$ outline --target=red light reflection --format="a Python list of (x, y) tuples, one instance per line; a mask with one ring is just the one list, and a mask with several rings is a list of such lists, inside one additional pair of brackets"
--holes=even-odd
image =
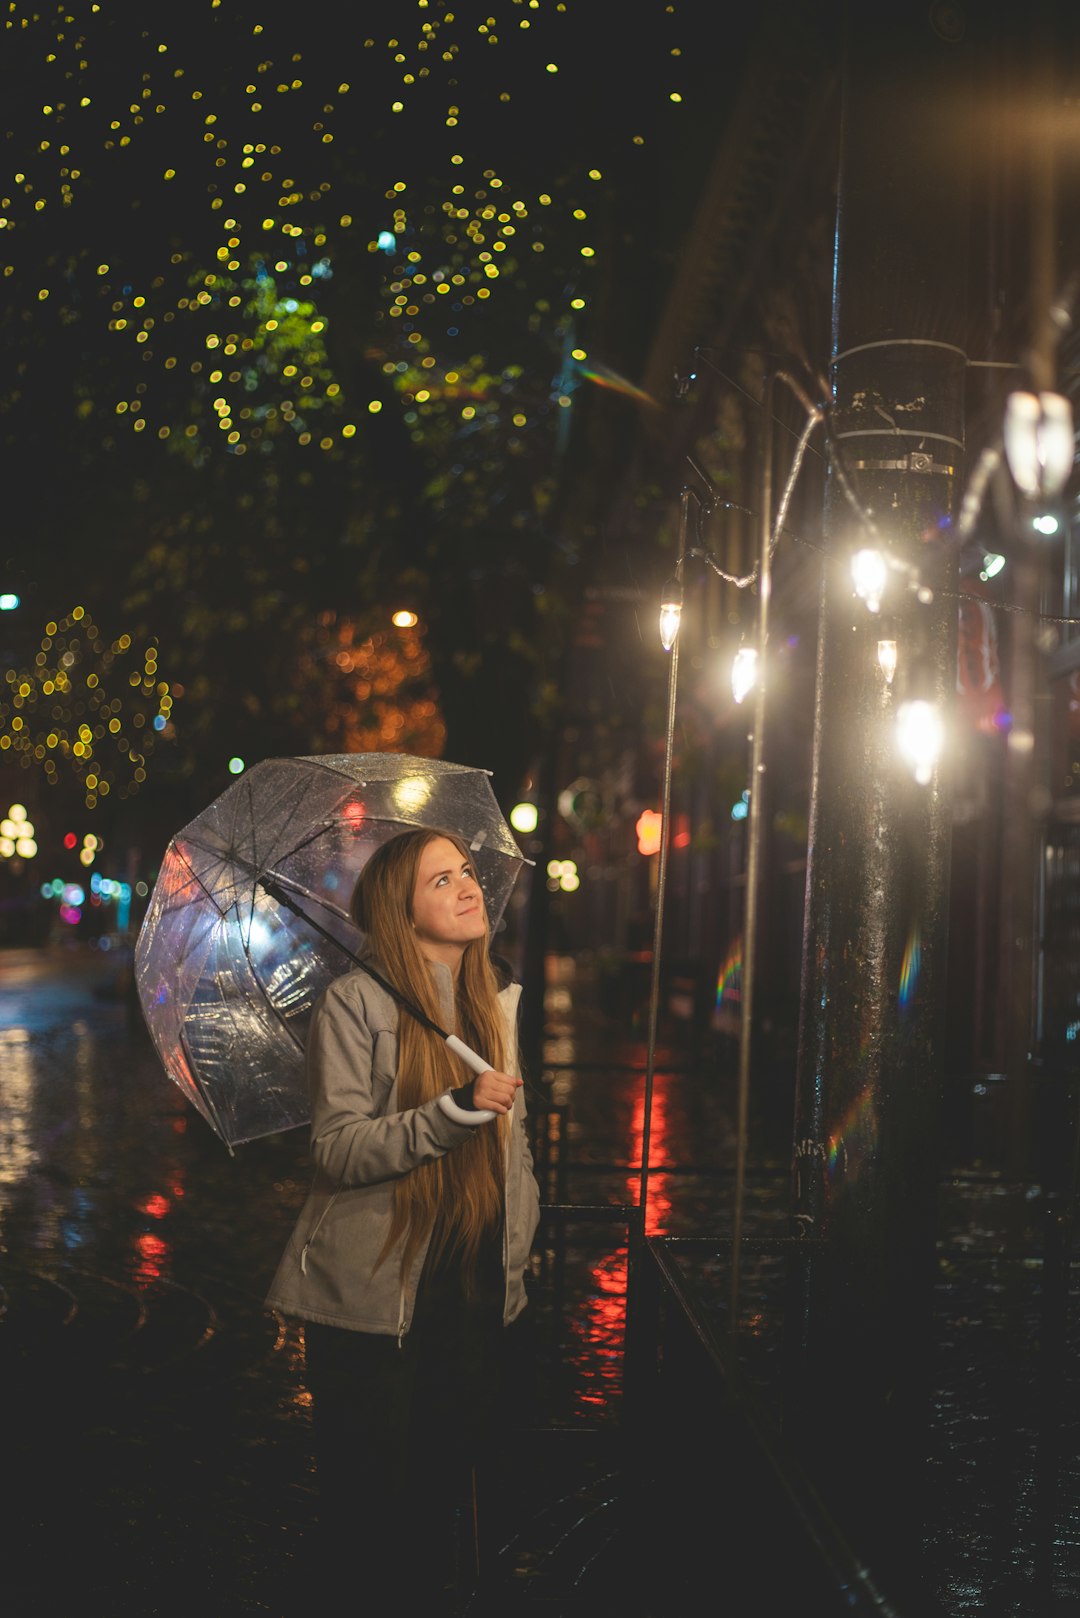
[[(646, 1190), (645, 1229), (647, 1235), (662, 1234), (671, 1213), (671, 1203), (667, 1177), (652, 1172), (652, 1166), (668, 1161), (670, 1134), (670, 1074), (654, 1073), (653, 1080), (649, 1157), (650, 1171)], [(628, 1182), (628, 1200), (636, 1205), (640, 1199), (640, 1172), (645, 1120), (645, 1080), (643, 1076), (640, 1095), (636, 1098), (630, 1129), (630, 1163), (635, 1177)]]
[(135, 1247), (138, 1258), (136, 1270), (136, 1279), (140, 1284), (147, 1285), (161, 1279), (171, 1252), (170, 1246), (159, 1237), (148, 1233), (144, 1233), (135, 1239)]
[[(570, 1357), (582, 1385), (577, 1400), (583, 1412), (608, 1404), (619, 1379), (621, 1356), (624, 1343), (627, 1276), (627, 1250), (625, 1243), (592, 1266), (590, 1297), (572, 1324), (579, 1337), (589, 1345), (587, 1354)], [(670, 1132), (670, 1075), (653, 1074), (649, 1165), (667, 1161)], [(629, 1154), (630, 1175), (627, 1180), (627, 1203), (639, 1205), (641, 1189), (640, 1175), (645, 1123), (645, 1079), (642, 1075), (630, 1123)], [(646, 1188), (645, 1229), (648, 1236), (662, 1233), (672, 1212), (667, 1178), (650, 1172)]]
[(167, 1198), (159, 1194), (153, 1194), (145, 1200), (140, 1211), (153, 1218), (162, 1218), (169, 1212), (171, 1205)]

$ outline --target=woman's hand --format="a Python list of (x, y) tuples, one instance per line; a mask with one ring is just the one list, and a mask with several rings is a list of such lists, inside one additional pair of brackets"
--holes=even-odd
[(501, 1114), (507, 1113), (512, 1107), (516, 1091), (523, 1083), (522, 1079), (489, 1068), (473, 1080), (473, 1104), (479, 1110), (491, 1110)]

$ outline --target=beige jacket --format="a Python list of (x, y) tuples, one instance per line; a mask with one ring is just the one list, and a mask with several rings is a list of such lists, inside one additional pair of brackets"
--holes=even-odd
[[(288, 1315), (358, 1331), (402, 1336), (409, 1330), (427, 1244), (417, 1254), (403, 1285), (394, 1251), (375, 1270), (389, 1227), (395, 1181), (413, 1167), (451, 1152), (479, 1122), (477, 1115), (457, 1107), (449, 1093), (413, 1109), (397, 1109), (397, 1003), (367, 974), (357, 969), (336, 980), (323, 994), (314, 1011), (307, 1041), (307, 1068), (312, 1097), (311, 1152), (315, 1167), (314, 1181), (266, 1297), (266, 1307)], [(526, 1305), (523, 1276), (539, 1219), (539, 1193), (525, 1130), (524, 1089), (517, 1089), (506, 1159), (504, 1250), (505, 1283), (504, 1324), (509, 1324)], [(507, 1070), (517, 1075), (516, 1024), (520, 985), (513, 982), (499, 994), (508, 1028)], [(454, 1031), (454, 993), (450, 968), (434, 964), (445, 1030)]]

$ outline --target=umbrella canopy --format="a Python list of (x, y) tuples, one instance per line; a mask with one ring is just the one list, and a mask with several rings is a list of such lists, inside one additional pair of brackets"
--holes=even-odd
[(353, 967), (364, 937), (347, 916), (357, 876), (375, 847), (411, 826), (453, 831), (469, 845), (493, 930), (501, 919), (520, 868), (526, 861), (495, 799), (487, 770), (399, 754), (351, 754), (266, 760), (252, 767), (169, 841), (136, 943), (133, 969), (143, 1015), (165, 1071), (229, 1147), (310, 1121), (302, 1053), (313, 1004), (330, 981)]

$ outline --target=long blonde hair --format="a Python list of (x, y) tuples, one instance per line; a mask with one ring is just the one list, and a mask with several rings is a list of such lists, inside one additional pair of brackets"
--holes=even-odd
[[(416, 1166), (395, 1183), (391, 1227), (378, 1264), (402, 1239), (401, 1270), (403, 1278), (422, 1243), (437, 1227), (438, 1258), (446, 1249), (460, 1251), (467, 1286), (473, 1280), (480, 1245), (486, 1233), (501, 1221), (503, 1210), (503, 1154), (509, 1114), (471, 1128), (466, 1139), (443, 1157)], [(464, 864), (472, 862), (467, 846), (455, 833), (420, 827), (400, 834), (377, 848), (363, 867), (352, 898), (352, 916), (367, 936), (368, 950), (391, 985), (437, 1025), (445, 1019), (428, 961), (419, 948), (412, 925), (412, 905), (420, 859), (428, 843), (444, 837), (459, 850)], [(505, 1021), (498, 1000), (499, 984), (489, 956), (489, 929), (465, 946), (455, 990), (456, 1034), (496, 1068), (504, 1072), (507, 1059)], [(398, 1026), (398, 1106), (413, 1108), (469, 1081), (474, 1075), (447, 1047), (443, 1039), (402, 1008)]]

